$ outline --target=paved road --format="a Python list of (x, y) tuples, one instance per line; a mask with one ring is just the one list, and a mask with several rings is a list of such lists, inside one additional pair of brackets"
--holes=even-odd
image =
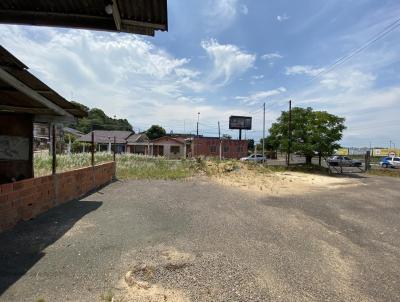
[[(71, 202), (48, 212), (37, 219), (22, 224), (13, 230), (0, 235), (0, 301), (36, 301), (40, 298), (50, 301), (102, 301), (101, 295), (109, 291), (123, 295), (120, 279), (139, 262), (152, 266), (153, 272), (148, 280), (162, 293), (163, 300), (174, 301), (170, 296), (171, 291), (191, 301), (400, 301), (400, 181), (394, 178), (359, 178), (361, 185), (318, 193), (281, 198), (256, 196), (213, 184), (201, 179), (185, 182), (161, 181), (136, 181), (116, 182), (80, 201)], [(165, 265), (166, 255), (183, 255), (189, 264), (175, 267)]]

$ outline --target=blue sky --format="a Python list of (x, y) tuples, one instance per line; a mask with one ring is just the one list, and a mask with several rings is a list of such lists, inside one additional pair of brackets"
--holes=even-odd
[(387, 146), (392, 139), (400, 148), (400, 27), (332, 71), (327, 72), (328, 67), (338, 59), (361, 46), (400, 17), (400, 4), (398, 0), (347, 0), (257, 1), (231, 0), (177, 1), (169, 0), (168, 4), (169, 12), (169, 32), (158, 32), (154, 38), (134, 35), (91, 31), (2, 25), (0, 29), (0, 43), (28, 65), (33, 73), (68, 99), (76, 100), (90, 107), (100, 107), (109, 115), (128, 119), (135, 129), (143, 130), (154, 124), (159, 124), (171, 132), (195, 132), (197, 113), (200, 112), (200, 133), (206, 135), (218, 135), (217, 121), (221, 122), (222, 132), (236, 136), (237, 132), (227, 130), (229, 115), (253, 115), (253, 130), (246, 133), (247, 138), (259, 139), (262, 133), (262, 104), (266, 101), (267, 115), (267, 128), (287, 108), (289, 99), (293, 100), (293, 105), (323, 110), (345, 117), (347, 126), (342, 143), (347, 146)]

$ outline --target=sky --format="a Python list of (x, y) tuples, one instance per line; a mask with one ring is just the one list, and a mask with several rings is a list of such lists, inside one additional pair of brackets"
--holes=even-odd
[(370, 41), (400, 17), (400, 4), (398, 0), (304, 0), (300, 1), (286, 0), (277, 1), (267, 0), (168, 0), (169, 31), (165, 32), (158, 31), (154, 37), (95, 31), (10, 25), (0, 25), (0, 43), (28, 66), (30, 71), (67, 99), (80, 102), (89, 107), (102, 108), (108, 115), (128, 119), (136, 131), (142, 131), (157, 123), (173, 133), (194, 133), (199, 112), (199, 133), (208, 136), (218, 136), (218, 120), (221, 125), (221, 133), (238, 137), (237, 130), (228, 130), (229, 115), (253, 116), (253, 129), (243, 134), (258, 141), (262, 135), (262, 105), (266, 103), (266, 124), (267, 130), (283, 110), (287, 110), (289, 100), (296, 106), (327, 111), (345, 118), (346, 129), (341, 144), (345, 146), (389, 146), (390, 141), (400, 147), (400, 26), (337, 66), (330, 67), (339, 59), (350, 54)]

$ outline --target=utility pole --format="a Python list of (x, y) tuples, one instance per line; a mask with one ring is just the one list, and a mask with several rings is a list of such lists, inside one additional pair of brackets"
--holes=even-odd
[(264, 158), (265, 154), (265, 103), (264, 101), (263, 108), (263, 132), (262, 147), (262, 155)]
[(291, 110), (291, 99), (289, 102), (289, 113), (288, 130), (288, 146), (287, 163), (287, 167), (289, 167), (290, 163), (291, 145), (291, 126), (292, 119)]
[(56, 173), (56, 127), (54, 123), (52, 125), (52, 139), (51, 143), (52, 149), (52, 175), (55, 175)]
[(390, 139), (390, 145), (389, 149), (391, 149), (392, 141)]
[(199, 136), (199, 120), (200, 112), (198, 112), (197, 117), (197, 129), (196, 132), (198, 138)]
[(219, 158), (221, 161), (222, 157), (222, 142), (220, 134), (220, 123), (218, 120), (218, 127), (219, 143)]
[[(199, 120), (200, 112), (198, 112), (197, 117), (197, 129), (196, 131), (197, 141), (199, 137)], [(195, 151), (197, 151), (196, 148), (196, 139), (194, 139), (193, 142), (193, 147), (192, 145), (193, 149), (192, 147), (193, 151), (192, 149), (193, 156), (195, 156)]]

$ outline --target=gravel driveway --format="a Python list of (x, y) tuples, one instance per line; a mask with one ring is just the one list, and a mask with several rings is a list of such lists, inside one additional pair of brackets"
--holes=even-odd
[[(36, 219), (19, 225), (11, 231), (0, 234), (0, 301), (76, 301), (112, 301), (143, 301), (400, 301), (400, 182), (397, 178), (359, 178), (360, 185), (356, 186), (281, 198), (255, 195), (215, 184), (203, 179), (187, 181), (132, 181), (116, 182), (79, 201), (74, 201), (54, 209)], [(139, 284), (128, 286), (123, 278), (131, 270)]]

